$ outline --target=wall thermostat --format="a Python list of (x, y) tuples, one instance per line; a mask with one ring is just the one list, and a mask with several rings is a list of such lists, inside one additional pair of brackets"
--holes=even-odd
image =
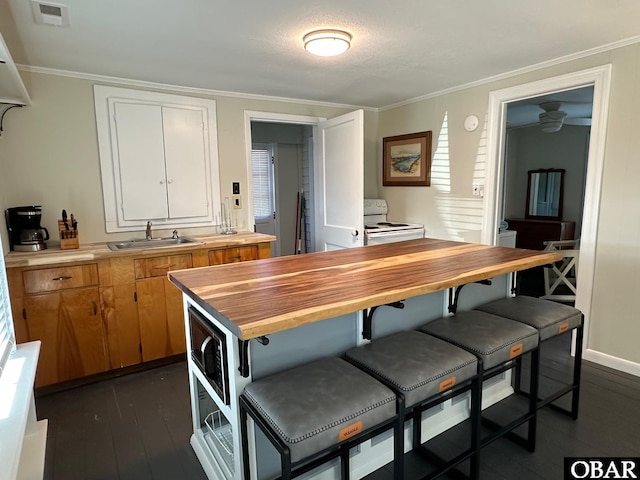
[(465, 118), (464, 122), (464, 126), (466, 130), (470, 132), (476, 130), (479, 124), (479, 120), (478, 116), (474, 115), (470, 115)]

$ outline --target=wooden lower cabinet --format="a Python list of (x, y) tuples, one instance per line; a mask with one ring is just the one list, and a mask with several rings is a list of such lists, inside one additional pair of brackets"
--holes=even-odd
[(259, 259), (258, 245), (249, 245), (247, 246), (243, 246), (230, 248), (211, 250), (209, 252), (209, 265), (216, 265), (240, 262)]
[(137, 281), (136, 286), (141, 346), (142, 361), (154, 360), (186, 352), (184, 318), (182, 303), (182, 296), (180, 291), (164, 277), (157, 277)]
[(53, 384), (109, 370), (108, 353), (106, 342), (106, 334), (100, 309), (100, 297), (98, 287), (65, 290), (57, 292), (25, 296), (23, 303), (23, 315), (29, 334), (30, 340), (41, 340), (42, 343), (35, 386), (41, 386)]
[(116, 369), (142, 363), (142, 354), (138, 313), (136, 286), (135, 282), (131, 281), (123, 284), (118, 284), (101, 288), (101, 295), (103, 316), (107, 330), (107, 335), (110, 365), (110, 369)]
[(184, 320), (181, 292), (167, 280), (167, 273), (172, 270), (191, 268), (193, 264), (191, 252), (175, 255), (157, 256), (133, 260), (136, 282), (136, 296), (141, 346), (142, 362), (150, 361), (186, 352)]
[(50, 267), (14, 267), (7, 270), (17, 341), (41, 340), (42, 344), (35, 385), (41, 387), (184, 353), (186, 349), (182, 294), (167, 278), (167, 271), (265, 258), (270, 257), (270, 243), (266, 243), (232, 246), (217, 249), (203, 248), (162, 255), (128, 256), (115, 256), (87, 264), (73, 263)]

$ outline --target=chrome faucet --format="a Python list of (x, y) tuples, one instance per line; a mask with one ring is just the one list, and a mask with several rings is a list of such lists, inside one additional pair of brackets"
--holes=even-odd
[(146, 240), (152, 240), (152, 234), (151, 230), (152, 222), (150, 221), (148, 221), (146, 225)]

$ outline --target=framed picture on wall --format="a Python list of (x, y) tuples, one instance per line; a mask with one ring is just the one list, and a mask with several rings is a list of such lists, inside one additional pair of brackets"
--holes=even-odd
[(383, 138), (383, 186), (430, 186), (431, 154), (432, 131), (415, 133)]

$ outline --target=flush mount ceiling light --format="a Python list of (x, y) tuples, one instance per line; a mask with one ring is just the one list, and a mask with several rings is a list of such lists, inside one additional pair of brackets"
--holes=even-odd
[(337, 30), (318, 30), (306, 34), (303, 39), (305, 48), (309, 53), (320, 56), (333, 56), (342, 54), (350, 48), (351, 35), (346, 32)]

